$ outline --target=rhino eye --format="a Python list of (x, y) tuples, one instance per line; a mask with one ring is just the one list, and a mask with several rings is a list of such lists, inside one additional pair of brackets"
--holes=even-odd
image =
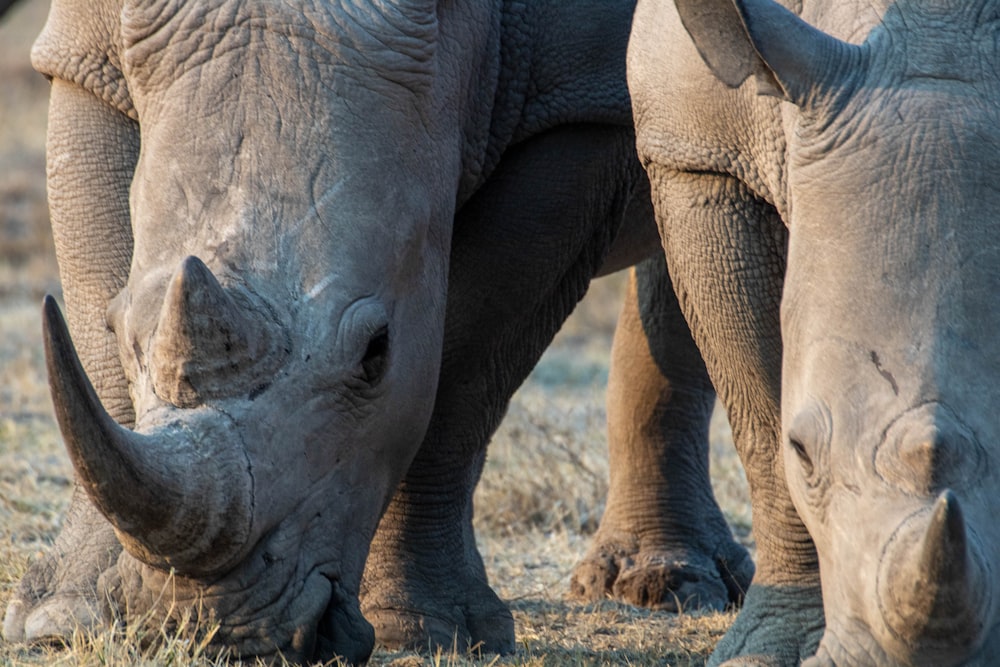
[(375, 385), (381, 380), (387, 366), (389, 347), (389, 333), (387, 327), (383, 327), (370, 338), (364, 355), (361, 361), (362, 378), (370, 385)]
[(828, 408), (823, 403), (814, 403), (798, 413), (793, 420), (788, 432), (788, 441), (789, 445), (796, 455), (803, 471), (808, 478), (812, 478), (818, 461), (822, 460), (823, 454), (829, 449), (832, 430), (832, 419)]
[(797, 456), (804, 471), (807, 476), (811, 475), (813, 471), (813, 463), (806, 448), (800, 440), (794, 437), (791, 437), (789, 443), (791, 447)]

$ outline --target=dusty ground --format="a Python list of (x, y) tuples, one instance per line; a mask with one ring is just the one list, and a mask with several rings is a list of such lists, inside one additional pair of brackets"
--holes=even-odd
[[(502, 660), (458, 654), (423, 657), (407, 653), (376, 653), (372, 663), (405, 667), (426, 664), (600, 665), (701, 665), (732, 617), (726, 614), (672, 614), (643, 611), (610, 602), (584, 606), (564, 600), (572, 567), (584, 551), (600, 517), (607, 483), (603, 398), (610, 344), (621, 283), (621, 276), (599, 281), (517, 396), (501, 431), (496, 435), (476, 499), (478, 538), (493, 583), (515, 612), (520, 649), (516, 655)], [(61, 514), (68, 500), (71, 474), (53, 419), (42, 367), (39, 303), (44, 292), (59, 293), (44, 201), (44, 140), (46, 84), (27, 64), (27, 48), (45, 18), (45, 0), (25, 0), (0, 23), (0, 610), (27, 564), (46, 549), (59, 529)], [(213, 664), (199, 655), (197, 642), (172, 642), (154, 653), (140, 651), (130, 636), (108, 632), (75, 640), (69, 647), (0, 647), (0, 664), (128, 665), (137, 664)], [(730, 445), (727, 425), (718, 415), (713, 430), (713, 475), (718, 497), (737, 534), (747, 540), (750, 521), (745, 482)]]

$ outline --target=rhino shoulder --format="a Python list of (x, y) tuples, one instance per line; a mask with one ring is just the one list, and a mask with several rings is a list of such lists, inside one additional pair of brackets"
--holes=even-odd
[(122, 46), (120, 23), (122, 0), (53, 0), (46, 24), (32, 47), (31, 57), (34, 68), (49, 78), (57, 78), (76, 83), (134, 120), (137, 118), (122, 70), (121, 60)]
[[(742, 181), (763, 200), (779, 204), (783, 190), (781, 167), (784, 151), (784, 133), (780, 103), (775, 97), (759, 94), (756, 55), (740, 27), (720, 19), (732, 2), (679, 3), (638, 0), (628, 52), (628, 81), (636, 127), (638, 152), (645, 163), (654, 162), (667, 170), (728, 174)], [(680, 15), (677, 9), (694, 7), (694, 17)], [(708, 25), (707, 36), (698, 29)], [(710, 10), (718, 5), (720, 10), (713, 14)]]

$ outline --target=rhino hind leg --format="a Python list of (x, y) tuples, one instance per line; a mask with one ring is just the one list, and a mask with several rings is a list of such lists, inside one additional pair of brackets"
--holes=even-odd
[(755, 570), (747, 550), (735, 542), (712, 493), (709, 479), (708, 428), (715, 400), (715, 391), (679, 308), (662, 254), (646, 260), (633, 270), (615, 336), (608, 390), (608, 418), (611, 479), (607, 507), (591, 548), (575, 569), (571, 582), (571, 595), (590, 602), (609, 596), (634, 605), (676, 611), (701, 608), (720, 610), (741, 601)]
[(514, 627), (511, 613), (491, 589), (473, 536), (472, 495), (484, 462), (487, 442), (500, 422), (510, 399), (580, 298), (607, 255), (630, 200), (645, 179), (634, 156), (634, 139), (627, 127), (575, 126), (557, 129), (520, 144), (506, 154), (494, 174), (457, 216), (452, 251), (442, 372), (433, 415), (424, 443), (380, 524), (368, 560), (362, 590), (362, 611), (375, 627), (378, 640), (388, 646), (478, 648), (504, 653), (515, 650)]
[(111, 526), (90, 502), (79, 486), (75, 491), (64, 521), (64, 526), (53, 547), (40, 559), (32, 563), (10, 598), (3, 621), (3, 637), (10, 642), (67, 640), (77, 629), (89, 629), (101, 622), (103, 605), (98, 592), (97, 580), (116, 561), (121, 548)]

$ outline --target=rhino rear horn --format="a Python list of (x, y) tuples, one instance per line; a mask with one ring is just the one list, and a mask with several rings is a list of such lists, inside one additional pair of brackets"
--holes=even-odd
[(247, 458), (230, 423), (220, 422), (216, 412), (205, 424), (182, 425), (175, 423), (148, 434), (140, 434), (118, 425), (103, 407), (82, 366), (61, 313), (53, 297), (46, 296), (43, 309), (43, 327), (49, 382), (56, 415), (69, 456), (85, 492), (115, 528), (124, 547), (135, 557), (159, 568), (173, 567), (184, 574), (200, 574), (219, 571), (235, 559), (248, 541), (253, 517), (253, 486)]
[(222, 286), (208, 267), (196, 257), (190, 255), (182, 263), (169, 284), (151, 344), (150, 359), (150, 374), (157, 396), (178, 407), (193, 408), (211, 398), (220, 398), (240, 393), (248, 386), (254, 386), (273, 369), (279, 360), (275, 343), (277, 338), (260, 312), (252, 313), (246, 304), (240, 305), (226, 288)]

